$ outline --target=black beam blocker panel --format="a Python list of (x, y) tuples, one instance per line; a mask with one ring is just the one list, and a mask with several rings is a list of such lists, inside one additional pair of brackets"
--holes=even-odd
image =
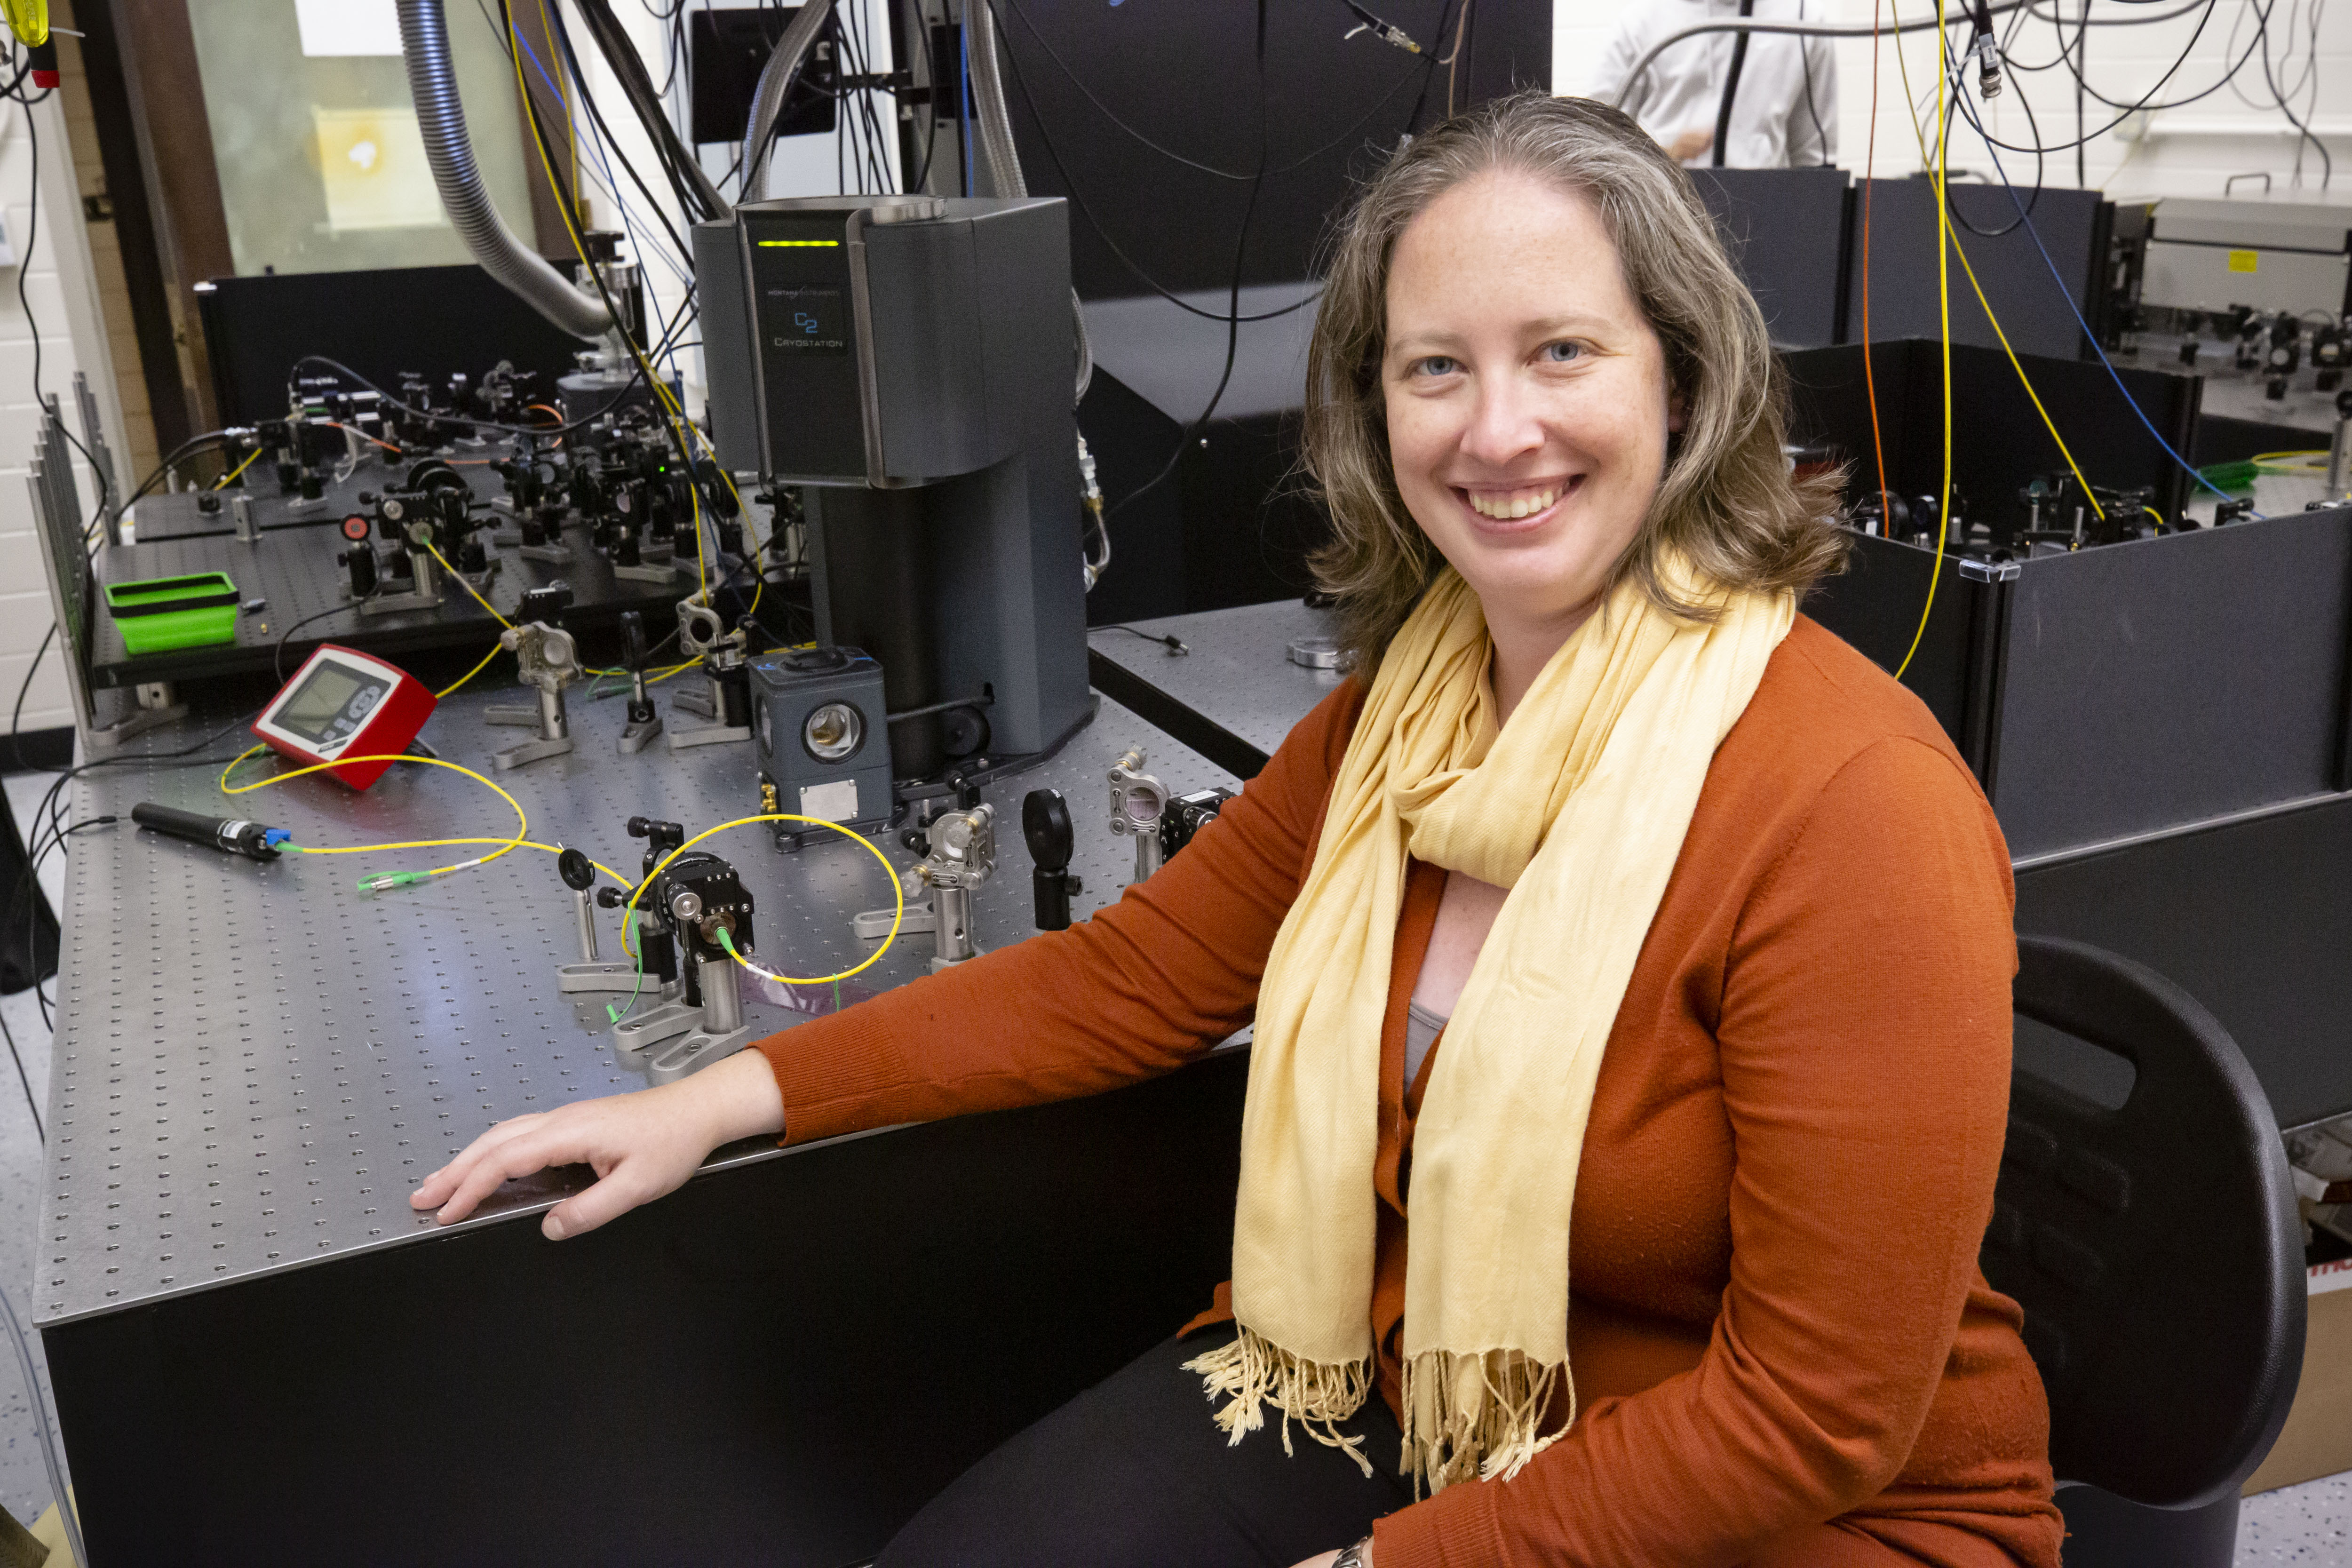
[[(1261, 151), (1255, 41), (1257, 0), (1186, 0), (1182, 5), (1073, 3), (1068, 0), (995, 0), (1002, 44), (1010, 56), (1004, 89), (1030, 193), (1072, 197), (1073, 282), (1087, 300), (1230, 286), (1244, 209)], [(1316, 275), (1317, 248), (1358, 182), (1379, 166), (1408, 131), (1426, 129), (1455, 109), (1515, 90), (1549, 87), (1552, 17), (1549, 5), (1464, 5), (1453, 0), (1384, 0), (1375, 10), (1423, 47), (1415, 55), (1360, 30), (1339, 1), (1267, 5), (1265, 179), (1249, 224), (1242, 282), (1286, 282)], [(1150, 276), (1148, 284), (1112, 250), (1114, 245)], [(1457, 28), (1463, 47), (1453, 68), (1437, 63), (1452, 56)]]
[[(2177, 516), (2195, 482), (2164, 448), (2186, 454), (2197, 424), (2201, 393), (2200, 378), (2160, 370), (2119, 369), (2121, 384), (2100, 363), (2021, 353), (2020, 361), (2087, 479), (2103, 488), (2152, 489), (2154, 506), (2168, 517)], [(2064, 458), (2006, 354), (1956, 342), (1952, 349), (1953, 475), (1971, 521), (2019, 527), (2028, 516), (2019, 494), (2032, 479), (2065, 470)], [(1914, 338), (1869, 347), (1888, 485), (1900, 497), (1937, 494), (1943, 469), (1941, 344), (1930, 338)], [(1790, 437), (1803, 444), (1827, 443), (1845, 464), (1849, 503), (1874, 494), (1877, 476), (1862, 343), (1785, 355), (1791, 396)], [(2160, 444), (2132, 409), (2135, 403), (2163, 439)]]
[[(2032, 224), (2030, 233), (2007, 189), (1957, 182), (1948, 186), (1954, 235), (2011, 343), (2020, 353), (2071, 359), (2091, 353), (2074, 310), (2096, 331), (2104, 332), (2107, 306), (2105, 259), (2113, 227), (2113, 207), (2098, 192), (2046, 188), (2023, 195)], [(1879, 341), (1939, 336), (1941, 317), (1937, 252), (1938, 234), (1933, 183), (1923, 177), (1869, 182), (1871, 333)], [(1948, 267), (1951, 326), (1954, 341), (1999, 352), (2000, 341), (1957, 257)], [(1857, 189), (1855, 257), (1861, 256), (1862, 191)], [(1858, 302), (1850, 311), (1851, 337), (1863, 336)], [(1859, 301), (1858, 276), (1850, 290)]]
[(1845, 341), (1846, 287), (1850, 259), (1852, 187), (1845, 171), (1829, 166), (1794, 169), (1696, 169), (1688, 173), (1717, 222), (1733, 262), (1763, 311), (1774, 345), (1785, 349), (1817, 348)]
[(541, 396), (553, 394), (555, 379), (576, 367), (575, 354), (590, 345), (561, 331), (476, 265), (220, 278), (198, 288), (200, 312), (220, 416), (226, 425), (240, 425), (286, 415), (289, 371), (304, 355), (319, 354), (336, 360), (394, 394), (400, 373), (414, 371), (438, 384), (456, 372), (478, 378), (501, 360), (539, 374)]
[(2025, 859), (2322, 795), (2337, 788), (2347, 711), (2347, 646), (2352, 643), (2352, 509), (2338, 509), (2028, 560), (2013, 584), (2001, 667), (1996, 802), (2014, 856)]

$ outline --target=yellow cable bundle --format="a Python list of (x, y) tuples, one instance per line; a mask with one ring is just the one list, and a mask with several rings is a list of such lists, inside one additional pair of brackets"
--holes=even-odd
[[(634, 336), (624, 331), (622, 335), (671, 428), (681, 455), (688, 457), (687, 476), (697, 543), (698, 596), (704, 605), (710, 604), (711, 589), (698, 493), (690, 458), (690, 448), (684, 432), (694, 429)], [(501, 13), (526, 121), (532, 133), (532, 144), (583, 271), (593, 269), (562, 184), (549, 158), (538, 113), (521, 65), (525, 50), (512, 14), (510, 0), (501, 0)]]
[(1952, 245), (1947, 183), (1948, 148), (1945, 93), (1950, 76), (1950, 41), (1946, 21), (1945, 0), (1937, 0), (1938, 72), (1937, 94), (1937, 133), (1932, 183), (1937, 205), (1938, 255), (1937, 258), (1942, 403), (1942, 479), (1938, 509), (1937, 551), (1928, 593), (1913, 641), (1894, 675), (1899, 680), (1916, 654), (1931, 616), (1949, 532), (1949, 511), (1953, 477), (1953, 442), (1949, 268), (1949, 257)]
[(47, 42), (50, 37), (49, 9), (47, 0), (0, 0), (0, 16), (4, 16), (9, 29), (18, 42), (28, 47), (37, 47)]

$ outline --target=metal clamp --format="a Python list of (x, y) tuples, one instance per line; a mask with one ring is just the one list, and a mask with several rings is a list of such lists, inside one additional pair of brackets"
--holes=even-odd
[(929, 967), (933, 973), (975, 958), (981, 952), (972, 936), (971, 895), (992, 877), (996, 860), (992, 807), (985, 803), (962, 810), (947, 813), (934, 819), (927, 830), (930, 854), (917, 868), (918, 877), (933, 889), (935, 953)]
[(729, 633), (717, 612), (693, 596), (677, 604), (680, 643), (685, 651), (701, 661), (706, 689), (679, 691), (672, 700), (675, 710), (702, 719), (702, 723), (674, 722), (667, 734), (672, 750), (751, 739), (751, 725), (727, 723), (727, 686), (731, 682), (745, 686), (748, 698), (748, 679), (742, 673), (748, 661), (748, 636), (740, 629)]
[(895, 923), (900, 936), (933, 934), (935, 949), (929, 969), (934, 973), (981, 955), (972, 933), (971, 895), (991, 879), (997, 865), (993, 806), (983, 803), (941, 814), (927, 826), (929, 854), (906, 879), (931, 889), (931, 898), (924, 903), (907, 905), (901, 913), (887, 908), (862, 911), (852, 917), (852, 933), (862, 941), (878, 941), (889, 934)]
[(486, 721), (495, 724), (537, 727), (538, 738), (493, 754), (497, 771), (510, 771), (530, 763), (572, 752), (576, 745), (569, 731), (563, 689), (583, 673), (572, 637), (568, 633), (534, 621), (502, 632), (499, 643), (517, 655), (520, 678), (538, 689), (537, 706), (493, 705), (483, 710)]
[[(356, 608), (364, 616), (410, 610), (436, 608), (443, 601), (439, 579), (439, 562), (432, 551), (433, 531), (429, 519), (405, 522), (404, 530), (412, 576), (412, 590), (399, 595), (379, 594), (357, 602)], [(395, 500), (388, 496), (383, 503), (387, 516), (394, 516)]]
[(1136, 838), (1136, 882), (1146, 880), (1159, 869), (1164, 859), (1159, 825), (1169, 800), (1169, 791), (1160, 781), (1141, 772), (1149, 758), (1140, 747), (1129, 750), (1108, 771), (1110, 826), (1114, 835), (1131, 836)]

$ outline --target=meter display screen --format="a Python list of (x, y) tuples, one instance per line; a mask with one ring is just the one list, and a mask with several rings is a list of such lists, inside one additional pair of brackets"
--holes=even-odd
[(271, 723), (318, 748), (349, 740), (392, 688), (390, 680), (338, 664), (321, 661), (309, 677), (289, 694), (269, 717)]

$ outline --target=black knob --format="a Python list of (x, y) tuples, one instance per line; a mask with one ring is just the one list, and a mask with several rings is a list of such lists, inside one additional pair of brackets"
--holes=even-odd
[(1075, 839), (1073, 823), (1064, 796), (1057, 791), (1046, 787), (1028, 792), (1023, 805), (1023, 833), (1033, 858), (1041, 868), (1066, 870), (1074, 850)]
[(199, 512), (207, 515), (216, 514), (221, 510), (222, 503), (221, 498), (217, 493), (207, 491), (199, 494), (195, 503)]
[(1080, 880), (1067, 870), (1074, 846), (1074, 831), (1066, 801), (1056, 790), (1038, 788), (1024, 797), (1023, 833), (1035, 862), (1033, 871), (1033, 895), (1035, 925), (1042, 931), (1065, 931), (1071, 923), (1070, 900), (1080, 889)]
[(607, 886), (599, 889), (595, 895), (595, 901), (599, 907), (609, 910), (622, 907), (626, 901), (627, 896), (620, 888)]
[(684, 828), (680, 824), (633, 816), (625, 824), (629, 837), (649, 839), (652, 849), (657, 852), (679, 847), (685, 841)]

